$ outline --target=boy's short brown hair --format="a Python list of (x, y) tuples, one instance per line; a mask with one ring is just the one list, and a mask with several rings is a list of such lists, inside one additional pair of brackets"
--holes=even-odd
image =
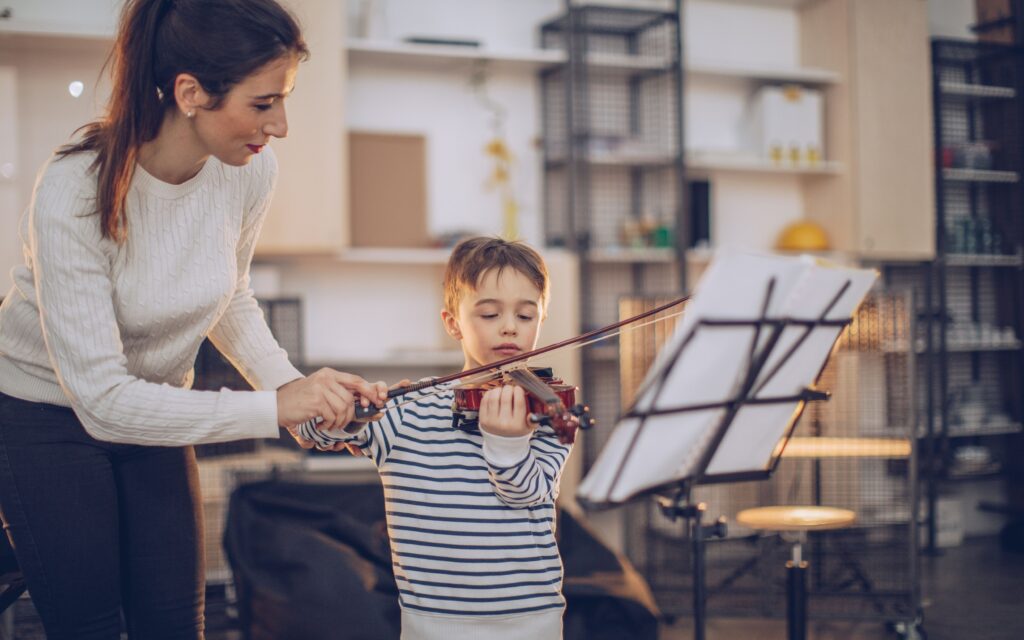
[(468, 289), (475, 290), (484, 274), (492, 269), (497, 269), (499, 274), (506, 268), (511, 268), (528, 278), (541, 293), (541, 306), (542, 318), (546, 313), (549, 290), (549, 279), (547, 267), (543, 259), (534, 249), (519, 241), (509, 241), (494, 237), (472, 237), (459, 242), (453, 249), (446, 266), (444, 277), (444, 307), (449, 313), (456, 314), (463, 293)]

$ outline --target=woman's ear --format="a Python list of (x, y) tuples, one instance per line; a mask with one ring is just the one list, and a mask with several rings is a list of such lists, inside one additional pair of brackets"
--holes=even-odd
[(446, 309), (441, 311), (441, 317), (447, 333), (456, 340), (462, 340), (462, 335), (457, 318)]
[(183, 116), (191, 118), (203, 107), (209, 103), (210, 97), (205, 91), (195, 76), (187, 73), (179, 73), (175, 79), (174, 86), (174, 92), (176, 103)]

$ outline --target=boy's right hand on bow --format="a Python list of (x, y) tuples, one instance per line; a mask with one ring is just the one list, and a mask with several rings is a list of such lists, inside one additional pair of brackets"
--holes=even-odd
[[(347, 450), (351, 455), (356, 457), (364, 455), (358, 445), (352, 442), (348, 442), (335, 445), (326, 450), (333, 451), (338, 451)], [(388, 388), (388, 390), (410, 385), (411, 381), (407, 379), (404, 379), (400, 382), (395, 384)], [(380, 385), (385, 383), (379, 382), (375, 385)], [(385, 398), (387, 392), (385, 390)]]
[[(291, 431), (300, 424), (318, 417), (323, 418), (319, 426), (323, 430), (342, 428), (352, 421), (357, 395), (362, 406), (383, 406), (387, 399), (387, 388), (384, 382), (370, 383), (358, 376), (324, 367), (309, 376), (289, 382), (277, 390), (278, 423)], [(313, 444), (300, 441), (300, 445), (308, 448)]]

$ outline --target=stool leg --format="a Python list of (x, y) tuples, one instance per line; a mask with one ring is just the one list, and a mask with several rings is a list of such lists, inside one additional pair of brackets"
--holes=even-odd
[(807, 614), (806, 574), (808, 563), (799, 559), (798, 552), (794, 552), (795, 559), (786, 563), (787, 573), (787, 618), (788, 640), (806, 640)]

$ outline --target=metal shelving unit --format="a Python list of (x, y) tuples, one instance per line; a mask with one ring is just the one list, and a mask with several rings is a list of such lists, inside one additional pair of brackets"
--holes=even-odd
[[(565, 62), (540, 70), (544, 153), (545, 231), (547, 245), (566, 247), (580, 255), (580, 302), (582, 330), (615, 322), (620, 297), (639, 293), (662, 294), (678, 292), (685, 282), (683, 252), (688, 245), (684, 187), (682, 95), (681, 0), (658, 7), (597, 5), (566, 1), (560, 14), (540, 26), (540, 47), (562, 53)], [(613, 345), (597, 345), (583, 349), (583, 390), (599, 423), (612, 425), (620, 413), (617, 348)], [(592, 463), (610, 431), (597, 429), (584, 443), (585, 466)]]
[[(938, 167), (936, 174), (936, 260), (924, 269), (926, 333), (917, 337), (917, 349), (928, 362), (925, 390), (927, 416), (923, 470), (927, 500), (927, 549), (936, 549), (936, 501), (940, 489), (956, 491), (943, 483), (974, 481), (1003, 477), (1021, 462), (1006, 454), (1011, 440), (1018, 437), (1024, 417), (1024, 342), (1024, 264), (1022, 260), (1024, 200), (1024, 101), (1024, 48), (982, 42), (936, 39), (932, 43), (935, 137)], [(956, 453), (968, 446), (991, 454), (991, 459), (965, 466)]]

